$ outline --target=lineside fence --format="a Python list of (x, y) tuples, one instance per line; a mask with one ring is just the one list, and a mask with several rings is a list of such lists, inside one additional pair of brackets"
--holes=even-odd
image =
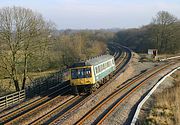
[(53, 87), (54, 87), (60, 84), (61, 82), (62, 84), (62, 72), (64, 71), (60, 71), (58, 72), (51, 74), (53, 75), (48, 76), (33, 80), (30, 85), (26, 87), (26, 90), (25, 88), (27, 98), (30, 98), (37, 95), (40, 95), (41, 93), (46, 91)]
[(40, 95), (46, 92), (52, 88), (52, 87), (56, 87), (62, 83), (62, 74), (63, 70), (58, 72), (57, 72), (45, 77), (44, 75), (44, 77), (33, 80), (29, 86), (25, 86), (27, 87), (25, 89), (18, 92), (13, 93), (2, 97), (0, 97), (0, 109), (3, 109), (12, 105), (20, 102), (25, 100), (25, 99), (34, 97), (35, 96)]
[(26, 98), (25, 94), (25, 90), (21, 90), (21, 91), (10, 94), (6, 96), (0, 97), (0, 109), (2, 109), (9, 106), (24, 100)]

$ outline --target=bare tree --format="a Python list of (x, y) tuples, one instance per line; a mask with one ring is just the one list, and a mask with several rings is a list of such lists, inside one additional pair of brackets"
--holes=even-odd
[[(13, 82), (17, 91), (18, 91), (25, 88), (26, 79), (28, 70), (28, 61), (33, 55), (40, 46), (41, 48), (43, 44), (46, 44), (49, 35), (51, 31), (52, 26), (47, 23), (40, 14), (36, 13), (29, 9), (27, 9), (20, 7), (7, 7), (0, 9), (0, 50), (1, 48), (0, 55), (1, 61), (0, 68), (5, 70), (6, 72)], [(21, 73), (22, 75), (21, 81), (19, 77)], [(21, 85), (22, 85), (20, 88), (20, 81), (22, 82)]]
[(156, 42), (157, 48), (161, 49), (163, 51), (167, 51), (168, 47), (170, 42), (173, 43), (174, 35), (174, 31), (172, 30), (174, 30), (173, 26), (178, 20), (175, 16), (165, 11), (159, 11), (156, 16), (153, 20), (152, 24), (154, 25), (153, 29), (154, 39)]

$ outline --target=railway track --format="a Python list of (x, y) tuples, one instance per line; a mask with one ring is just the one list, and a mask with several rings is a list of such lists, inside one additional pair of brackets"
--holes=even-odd
[[(17, 124), (19, 123), (26, 124), (35, 120), (39, 118), (39, 116), (43, 115), (44, 114), (50, 110), (52, 110), (52, 108), (55, 108), (62, 105), (64, 102), (69, 101), (74, 98), (75, 98), (77, 97), (67, 95), (61, 96), (62, 95), (58, 95), (53, 98), (39, 105), (34, 108), (33, 108), (27, 112), (24, 113), (20, 115), (19, 116), (12, 119), (5, 123), (5, 124), (9, 125), (7, 124)], [(70, 90), (68, 90), (63, 93), (64, 94), (66, 93)]]
[[(143, 85), (148, 81), (152, 79), (156, 74), (161, 72), (168, 67), (174, 64), (170, 63), (159, 67), (155, 67), (155, 68), (148, 71), (138, 76), (131, 81), (124, 84), (123, 85), (121, 88), (119, 88), (109, 95), (96, 105), (80, 119), (74, 124), (78, 125), (82, 125), (86, 121), (90, 122), (87, 120), (89, 119), (93, 120), (94, 121), (90, 123), (94, 124), (98, 124), (98, 125), (102, 123), (108, 116), (110, 114), (114, 111), (117, 106), (118, 106), (123, 102), (139, 88)], [(103, 113), (98, 114), (97, 111), (102, 110), (103, 108)], [(93, 116), (94, 118), (96, 112), (98, 115), (96, 119), (92, 118)], [(109, 103), (111, 104), (106, 104)], [(109, 105), (111, 106), (106, 106)]]
[(154, 73), (152, 75), (145, 79), (140, 83), (134, 87), (127, 93), (121, 98), (116, 101), (112, 106), (108, 108), (108, 111), (102, 114), (102, 118), (100, 115), (99, 119), (98, 117), (94, 123), (99, 125), (102, 124), (102, 123), (115, 109), (117, 107), (123, 102), (136, 91), (145, 84), (153, 78), (155, 78), (153, 77), (160, 73), (168, 67), (174, 64), (171, 64), (166, 66)]
[[(63, 101), (62, 97), (57, 96), (55, 95), (63, 89), (59, 90), (58, 90), (42, 98), (29, 103), (30, 104), (23, 105), (16, 110), (11, 112), (5, 113), (3, 113), (5, 114), (0, 116), (0, 123), (3, 124), (25, 123), (26, 125), (26, 122), (29, 124), (29, 123), (34, 124), (44, 123), (44, 121), (48, 121), (52, 116), (58, 112), (61, 112), (63, 115), (64, 113), (62, 112), (65, 112), (67, 108), (64, 108), (68, 105), (74, 104), (74, 105), (79, 102), (81, 102), (86, 98), (85, 96), (83, 97), (78, 96), (74, 97), (68, 99), (62, 103), (57, 103)], [(56, 102), (57, 104), (57, 105), (46, 112), (42, 115), (42, 114), (40, 115), (41, 117), (32, 118), (29, 122), (27, 119), (31, 116), (35, 116), (33, 115), (39, 112), (38, 111), (43, 109), (43, 108), (48, 106), (48, 104), (53, 103)], [(115, 51), (114, 55), (118, 66), (120, 66), (123, 62), (125, 59), (126, 55), (125, 53), (120, 55), (120, 52), (115, 47)], [(25, 122), (21, 122), (24, 120), (22, 119), (26, 119), (27, 121)], [(61, 94), (63, 94), (67, 92), (68, 90), (65, 92)], [(48, 98), (52, 96), (54, 97), (52, 98)], [(68, 98), (70, 96), (68, 96), (64, 98)], [(90, 95), (89, 98), (91, 98)]]
[[(74, 104), (70, 105), (67, 106), (64, 110), (64, 111), (62, 111), (54, 117), (58, 117), (57, 118), (53, 118), (49, 119), (46, 123), (47, 124), (51, 123), (52, 125), (52, 123), (57, 121), (57, 120), (62, 118), (62, 116), (63, 118), (65, 114), (66, 115), (70, 112), (76, 109), (86, 102), (88, 100), (93, 97), (91, 95), (87, 97), (82, 99), (80, 103), (80, 101), (76, 101)], [(114, 56), (115, 56), (117, 62), (117, 58), (118, 60), (122, 55), (122, 59), (123, 58), (125, 54), (123, 54), (119, 55), (119, 52), (116, 50), (113, 51), (117, 51)], [(53, 113), (57, 111), (53, 111), (49, 114), (48, 114), (41, 118), (42, 120), (45, 119), (47, 119), (45, 118), (49, 116), (47, 115), (55, 114)], [(32, 123), (35, 124), (39, 124), (41, 120), (37, 120), (39, 121)], [(121, 62), (121, 63), (116, 64), (119, 65), (123, 62), (123, 60), (118, 61)], [(64, 112), (65, 110), (67, 112)], [(54, 122), (51, 122), (52, 121)]]
[[(90, 99), (95, 96), (101, 91), (118, 76), (121, 70), (123, 69), (122, 66), (124, 66), (130, 61), (131, 57), (131, 53), (128, 54), (124, 53), (122, 54), (120, 55), (122, 56), (117, 57), (116, 62), (117, 60), (116, 65), (117, 69), (115, 70), (115, 74), (116, 74), (113, 78), (108, 81), (109, 82), (105, 84), (98, 89), (95, 93), (88, 96), (83, 100), (77, 103), (78, 104), (71, 105), (71, 107), (68, 107), (66, 108), (70, 110), (68, 110), (62, 114), (58, 116), (55, 117), (58, 117), (54, 119), (53, 117), (51, 121), (51, 119), (47, 122), (44, 124), (54, 124), (58, 123), (59, 124), (58, 122), (63, 119), (67, 119), (68, 116), (73, 112), (74, 112), (81, 106)], [(120, 47), (118, 47), (118, 49), (123, 49)], [(119, 58), (119, 62), (117, 61)], [(126, 51), (128, 51), (127, 49)], [(121, 57), (123, 58), (120, 58)]]
[[(88, 100), (93, 97), (91, 96), (87, 96), (89, 97), (83, 96), (85, 97), (78, 97), (77, 99), (73, 99), (73, 101), (69, 102), (71, 101), (68, 101), (61, 106), (60, 106), (56, 108), (55, 108), (44, 115), (36, 120), (30, 123), (31, 124), (35, 125), (36, 124), (44, 124), (42, 123), (48, 124), (52, 122), (50, 121), (54, 121), (63, 117), (65, 116), (63, 115), (65, 115), (81, 106), (83, 104)], [(119, 56), (116, 56), (116, 60), (118, 57)], [(118, 53), (119, 52), (115, 53), (118, 54)], [(82, 103), (79, 103), (80, 102)]]
[(18, 108), (17, 109), (10, 112), (4, 112), (2, 116), (1, 114), (0, 120), (0, 124), (4, 124), (9, 122), (24, 114), (29, 112), (32, 109), (36, 108), (44, 103), (46, 103), (50, 100), (54, 98), (58, 95), (62, 95), (68, 92), (70, 88), (69, 87), (71, 86), (67, 85), (65, 86), (60, 89), (53, 92), (48, 95), (47, 95), (42, 98), (36, 100), (32, 102), (26, 103), (24, 105), (20, 105), (22, 106)]
[(58, 117), (60, 115), (62, 115), (68, 110), (67, 106), (68, 107), (70, 108), (72, 104), (73, 105), (79, 102), (80, 101), (84, 100), (86, 97), (87, 96), (77, 96), (75, 97), (70, 99), (65, 102), (64, 103), (57, 106), (48, 112), (44, 115), (35, 120), (30, 123), (31, 125), (35, 125), (47, 123), (52, 119), (56, 118), (57, 116), (58, 113)]

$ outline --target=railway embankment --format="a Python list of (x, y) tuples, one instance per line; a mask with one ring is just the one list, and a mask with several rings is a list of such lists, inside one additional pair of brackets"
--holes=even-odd
[[(177, 64), (167, 68), (167, 69), (160, 73), (150, 81), (142, 87), (137, 91), (130, 97), (113, 113), (110, 118), (106, 120), (105, 124), (130, 124), (133, 117), (138, 104), (145, 96), (154, 85), (166, 74), (171, 71), (175, 68), (179, 66), (180, 66), (180, 63), (175, 63)], [(157, 108), (157, 110), (160, 109), (153, 104), (155, 104), (156, 100), (155, 101), (155, 96), (152, 96), (143, 107), (140, 114), (141, 114), (140, 116), (141, 122), (137, 122), (136, 124), (138, 125), (138, 123), (141, 124), (139, 125), (144, 124), (145, 120), (141, 120), (145, 118), (145, 119), (148, 117), (143, 117), (148, 115), (151, 110), (153, 115), (153, 110), (154, 105)], [(162, 93), (161, 97), (162, 96), (167, 97), (165, 102), (171, 102), (170, 101), (170, 100), (168, 101), (168, 98), (174, 99), (174, 97), (167, 96), (167, 93), (166, 88), (170, 88), (174, 85), (174, 81), (171, 76), (169, 79), (168, 79), (161, 84), (161, 86), (159, 86), (157, 90), (156, 95), (159, 95), (159, 92), (163, 92), (165, 89), (165, 93)], [(155, 120), (150, 118), (150, 122)], [(164, 100), (160, 97), (161, 99), (159, 100), (163, 101)], [(155, 116), (159, 114), (157, 113), (158, 114), (154, 114)], [(159, 120), (158, 122), (155, 123), (159, 123)], [(169, 116), (170, 120), (172, 117), (170, 118)], [(158, 119), (161, 120), (161, 118)], [(178, 95), (177, 93), (176, 95)], [(161, 113), (160, 114), (161, 116)]]
[(180, 83), (180, 70), (178, 70), (169, 76), (162, 82), (154, 93), (150, 97), (141, 108), (140, 113), (138, 118), (137, 123), (140, 124), (146, 123), (147, 125), (150, 124), (162, 124), (175, 125), (179, 125), (180, 123)]
[[(108, 125), (115, 124), (119, 125), (120, 124), (130, 124), (135, 112), (136, 108), (139, 103), (144, 97), (150, 89), (151, 88), (166, 74), (176, 67), (180, 65), (179, 63), (177, 64), (176, 62), (176, 65), (173, 65), (167, 68), (157, 75), (152, 79), (144, 85), (137, 91), (129, 97), (117, 108), (116, 109), (103, 123), (104, 124)], [(140, 64), (142, 63), (137, 62), (137, 60), (132, 63), (134, 65), (132, 65), (134, 72), (133, 70), (133, 75), (134, 75), (139, 72), (142, 72), (144, 67), (149, 68), (154, 65), (154, 66), (162, 64), (163, 63), (152, 63), (148, 62), (144, 63)], [(171, 86), (168, 81), (166, 84), (167, 86)], [(144, 116), (143, 114), (142, 116)]]

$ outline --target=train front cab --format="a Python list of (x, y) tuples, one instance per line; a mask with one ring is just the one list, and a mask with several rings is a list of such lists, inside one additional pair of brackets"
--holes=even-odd
[(94, 71), (93, 66), (82, 66), (84, 67), (79, 67), (71, 68), (71, 76), (70, 83), (72, 87), (75, 94), (77, 94), (83, 92), (88, 93), (95, 82)]

